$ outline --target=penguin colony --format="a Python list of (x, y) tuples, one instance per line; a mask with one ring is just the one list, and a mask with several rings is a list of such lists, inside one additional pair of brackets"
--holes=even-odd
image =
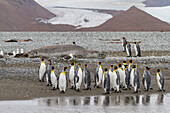
[[(122, 62), (124, 63), (113, 66), (115, 65), (110, 65), (110, 67), (108, 68), (104, 68), (103, 70), (102, 63), (103, 62), (99, 62), (98, 61), (96, 70), (94, 76), (94, 87), (97, 88), (101, 88), (101, 86), (104, 90), (104, 94), (110, 94), (110, 90), (116, 93), (120, 93), (122, 91), (119, 89), (126, 90), (131, 90), (132, 87), (134, 91), (134, 93), (136, 93), (140, 92), (140, 80), (137, 65), (134, 64), (133, 60), (129, 60), (128, 64), (126, 60)], [(83, 83), (85, 88), (82, 90), (91, 90), (91, 75), (87, 64), (84, 65), (82, 70), (81, 64), (70, 63), (70, 66), (66, 67), (63, 67), (62, 72), (58, 75), (57, 76), (56, 70), (49, 59), (47, 64), (45, 64), (45, 59), (41, 59), (41, 63), (39, 69), (39, 81), (41, 82), (46, 80), (47, 86), (52, 86), (52, 90), (56, 90), (59, 89), (60, 93), (65, 93), (67, 88), (68, 87), (78, 92), (81, 90), (81, 87)], [(151, 78), (150, 69), (149, 67), (145, 67), (142, 79), (142, 82), (145, 89), (143, 90), (147, 91), (152, 90), (151, 83)], [(164, 86), (164, 78), (162, 73), (160, 69), (156, 69), (156, 78), (158, 86), (158, 91), (165, 91)], [(69, 68), (69, 72), (67, 76), (65, 71)]]

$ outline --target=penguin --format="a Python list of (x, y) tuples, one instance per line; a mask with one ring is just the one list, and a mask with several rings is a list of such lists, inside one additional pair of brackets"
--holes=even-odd
[(13, 57), (17, 56), (16, 55), (16, 52), (14, 50), (13, 52)]
[(86, 63), (84, 66), (84, 73), (83, 71), (84, 75), (84, 80), (85, 86), (85, 90), (91, 90), (91, 75), (87, 65)]
[(125, 66), (124, 70), (125, 76), (125, 90), (129, 89), (130, 91), (130, 86), (129, 88), (130, 84), (130, 73), (128, 69), (128, 65), (123, 65)]
[(133, 69), (134, 65), (132, 65), (132, 69), (130, 73), (130, 84), (133, 88), (134, 86), (134, 75), (135, 69), (134, 67)]
[(16, 54), (19, 54), (20, 53), (19, 50), (18, 48)]
[(74, 84), (75, 86), (74, 82), (75, 83), (74, 79), (75, 75), (75, 63), (71, 63), (71, 65), (69, 73), (69, 80), (71, 87), (71, 89), (74, 89)]
[(118, 64), (118, 69), (117, 69), (119, 73), (120, 77), (120, 86), (124, 86), (125, 84), (125, 78), (124, 80), (125, 76), (125, 72), (123, 72), (123, 69), (121, 64)]
[(46, 72), (46, 78), (47, 86), (52, 86), (51, 79), (51, 71), (52, 69), (51, 60), (48, 60), (48, 62)]
[(133, 63), (133, 60), (129, 60), (129, 63), (128, 68), (129, 72), (131, 72)]
[(136, 93), (140, 92), (140, 87), (139, 74), (137, 69), (137, 65), (133, 65), (133, 69), (131, 70), (134, 70), (134, 86), (133, 84), (134, 88), (134, 93)]
[(59, 81), (59, 87), (60, 93), (65, 93), (66, 89), (66, 76), (65, 72), (68, 67), (64, 67), (61, 73), (60, 72)]
[(125, 37), (123, 37), (122, 40), (123, 52), (126, 52), (126, 45), (127, 41)]
[(73, 45), (76, 45), (76, 42), (72, 42)]
[[(55, 72), (54, 71), (54, 66), (52, 66), (50, 76), (51, 74), (51, 82), (53, 89), (53, 90), (57, 89), (57, 76)], [(46, 77), (48, 78), (48, 76)], [(49, 79), (47, 79), (47, 80), (48, 80)]]
[(114, 77), (116, 77), (113, 73), (114, 67), (113, 69), (113, 65), (110, 65), (109, 73), (110, 79), (110, 86), (112, 91), (114, 91), (114, 79), (117, 79)]
[(105, 68), (104, 71), (103, 75), (104, 77), (104, 84), (103, 82), (104, 88), (104, 94), (110, 94), (110, 78), (109, 73), (107, 68)]
[(126, 57), (132, 57), (131, 46), (132, 45), (128, 42), (126, 42), (126, 51), (128, 56)]
[(151, 86), (151, 81), (150, 68), (149, 67), (145, 67), (145, 69), (143, 75), (142, 82), (146, 91), (149, 91), (147, 90), (152, 89)]
[(4, 56), (4, 52), (2, 50), (0, 53), (1, 56)]
[(98, 62), (98, 67), (96, 69), (95, 74), (94, 78), (95, 76), (95, 83), (94, 87), (100, 88), (99, 87), (100, 83), (101, 84), (103, 76), (103, 72), (101, 64), (102, 64), (102, 62)]
[(164, 88), (164, 77), (160, 69), (157, 69), (156, 77), (158, 86), (158, 89), (159, 87), (158, 91), (165, 91)]
[(114, 66), (113, 74), (114, 78), (113, 76), (113, 82), (114, 86), (113, 84), (114, 90), (114, 91), (118, 93), (118, 92), (122, 92), (120, 90), (120, 77), (119, 73), (117, 69), (118, 69), (117, 66)]
[(124, 59), (122, 66), (123, 70), (125, 68), (126, 62)]
[(22, 49), (20, 49), (20, 53), (23, 54), (24, 54), (24, 50)]
[(134, 42), (134, 46), (136, 55), (136, 57), (141, 57), (141, 52), (140, 47), (138, 42)]
[(44, 57), (43, 59), (42, 57), (40, 66), (39, 71), (39, 81), (42, 82), (44, 81), (44, 79), (46, 72), (46, 65), (44, 61)]
[(77, 75), (76, 73), (75, 81), (76, 91), (80, 91), (81, 84), (82, 82), (82, 77), (83, 79), (82, 75), (83, 77), (82, 73), (83, 74), (81, 67), (80, 63), (79, 65), (78, 63)]

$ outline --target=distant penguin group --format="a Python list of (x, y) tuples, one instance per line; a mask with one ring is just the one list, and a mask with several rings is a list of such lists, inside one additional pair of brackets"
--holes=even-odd
[[(124, 36), (122, 39), (123, 52), (127, 52), (127, 57), (132, 57), (132, 53), (131, 46), (130, 42), (127, 42), (127, 40)], [(136, 57), (141, 57), (141, 51), (140, 47), (139, 42), (131, 42), (134, 44), (135, 56)]]

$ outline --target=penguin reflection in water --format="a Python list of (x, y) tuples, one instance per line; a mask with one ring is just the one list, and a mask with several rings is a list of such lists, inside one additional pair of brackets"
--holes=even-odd
[(64, 67), (61, 73), (60, 72), (59, 81), (59, 87), (60, 93), (65, 93), (66, 89), (66, 73), (65, 72), (68, 67)]
[(158, 89), (159, 87), (158, 91), (165, 91), (164, 88), (164, 77), (160, 69), (157, 69), (156, 77), (158, 86)]
[(134, 46), (136, 55), (136, 57), (141, 57), (141, 50), (138, 42), (134, 42)]
[(42, 57), (40, 66), (39, 71), (39, 81), (42, 82), (44, 81), (44, 79), (46, 72), (46, 65), (44, 61), (44, 57), (43, 59)]
[(84, 79), (85, 89), (83, 90), (91, 90), (91, 75), (89, 70), (87, 64), (84, 65), (83, 75)]
[(151, 81), (150, 68), (149, 67), (145, 67), (144, 73), (143, 76), (142, 82), (146, 91), (148, 91), (150, 88), (152, 91), (151, 85)]
[(99, 87), (100, 83), (101, 84), (103, 78), (103, 74), (102, 65), (101, 67), (102, 62), (98, 62), (98, 67), (96, 68), (95, 75), (95, 83), (94, 87), (100, 88)]
[(110, 78), (109, 73), (107, 68), (105, 68), (104, 70), (103, 77), (104, 75), (103, 79), (104, 77), (103, 83), (104, 81), (103, 85), (104, 89), (104, 94), (109, 94), (110, 92)]

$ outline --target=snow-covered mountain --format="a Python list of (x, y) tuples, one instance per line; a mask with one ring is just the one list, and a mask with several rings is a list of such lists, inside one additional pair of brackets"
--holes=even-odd
[[(148, 5), (156, 4), (154, 0), (34, 0), (50, 11), (58, 16), (48, 21), (49, 22), (53, 24), (65, 24), (72, 25), (78, 28), (94, 27), (98, 26), (102, 24), (111, 18), (112, 18), (112, 16), (108, 14), (105, 14), (97, 12), (91, 11), (93, 10), (92, 9), (109, 10), (126, 10), (133, 6), (133, 5), (150, 14), (153, 16), (158, 18), (163, 21), (170, 23), (170, 13), (169, 15), (170, 10), (170, 6), (164, 7), (145, 7)], [(169, 4), (168, 0), (163, 0), (168, 2), (164, 2), (164, 5), (166, 5), (165, 3)], [(161, 0), (157, 0), (157, 1), (159, 4)], [(88, 22), (83, 21), (85, 20), (88, 20)], [(86, 9), (90, 9), (92, 10), (88, 10)]]

